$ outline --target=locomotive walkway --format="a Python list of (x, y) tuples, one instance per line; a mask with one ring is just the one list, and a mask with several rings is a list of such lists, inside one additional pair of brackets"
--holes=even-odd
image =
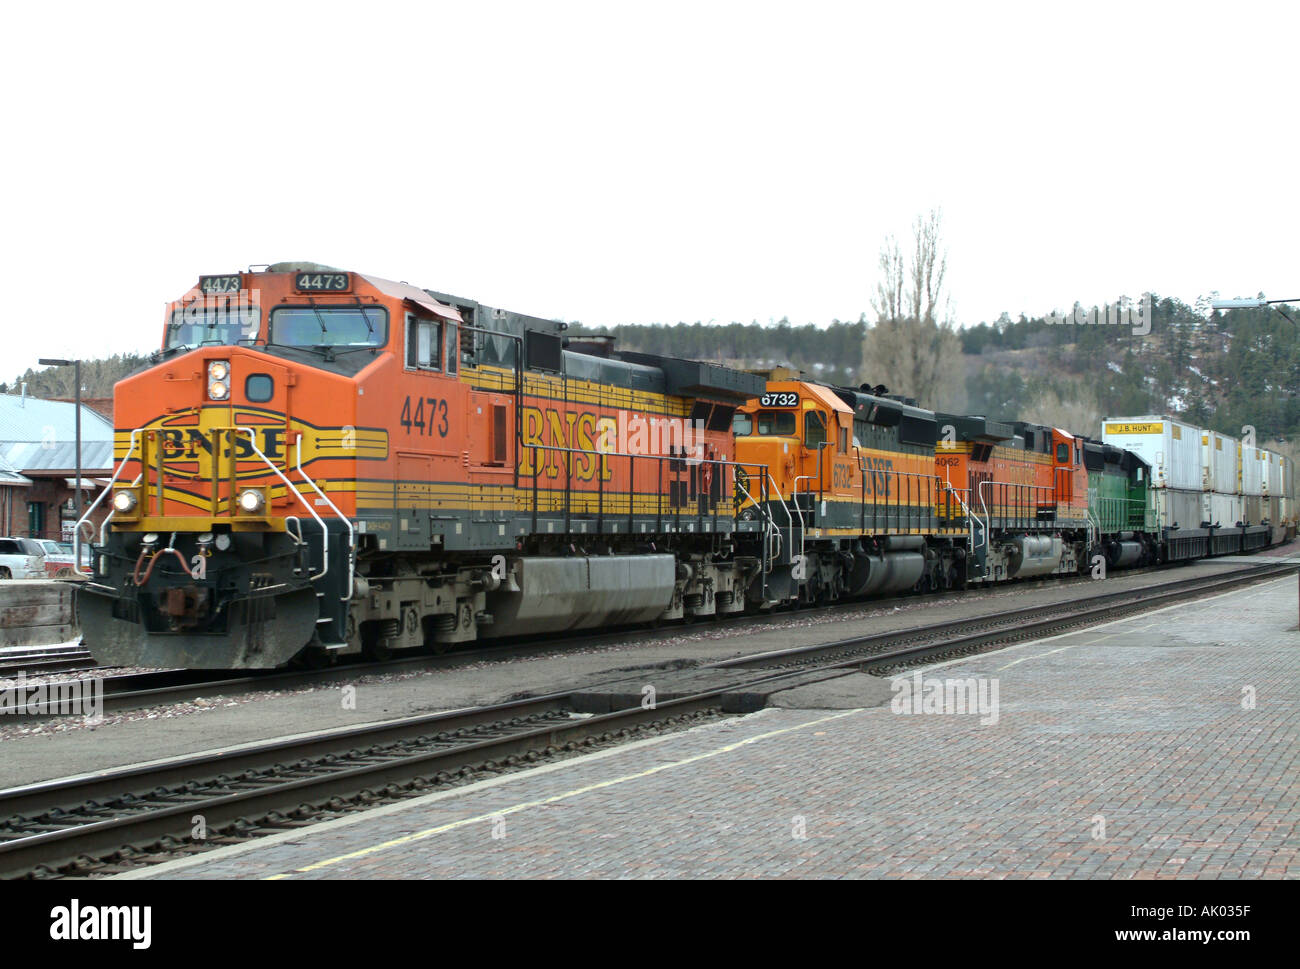
[[(196, 856), (122, 877), (273, 878), (390, 877), (703, 877), (1279, 878), (1300, 876), (1300, 648), (1294, 575), (1241, 590), (1068, 634), (902, 674), (897, 685), (859, 674), (787, 694), (784, 707), (639, 742)], [(969, 680), (982, 690), (974, 712), (932, 712), (932, 682)], [(919, 694), (915, 707), (904, 703), (903, 680)]]

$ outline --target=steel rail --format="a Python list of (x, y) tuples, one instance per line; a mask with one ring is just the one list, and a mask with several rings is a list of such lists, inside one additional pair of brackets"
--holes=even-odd
[[(626, 737), (655, 725), (681, 723), (726, 709), (728, 696), (747, 689), (771, 692), (846, 669), (888, 669), (973, 652), (994, 642), (1037, 637), (1062, 627), (1083, 625), (1211, 591), (1254, 582), (1296, 570), (1294, 565), (1277, 565), (1161, 586), (1088, 600), (1081, 604), (1057, 603), (1057, 616), (954, 636), (955, 622), (887, 635), (928, 639), (863, 656), (835, 656), (848, 646), (881, 645), (877, 636), (788, 650), (714, 665), (716, 671), (732, 670), (737, 676), (708, 689), (646, 708), (638, 706), (584, 718), (571, 717), (573, 694), (558, 693), (481, 708), (418, 716), (384, 724), (325, 731), (308, 738), (274, 741), (240, 749), (175, 758), (161, 764), (127, 768), (0, 791), (0, 838), (0, 874), (14, 876), (73, 863), (81, 856), (113, 854), (123, 846), (171, 839), (167, 846), (183, 847), (197, 813), (211, 830), (261, 814), (323, 803), (388, 785), (385, 792), (397, 798), (420, 778), (443, 784), (481, 769), (491, 772)], [(813, 669), (772, 667), (774, 661), (787, 664), (796, 654), (817, 664)], [(1036, 606), (999, 615), (1042, 616), (1048, 607)], [(81, 858), (80, 871), (94, 870), (96, 862)]]

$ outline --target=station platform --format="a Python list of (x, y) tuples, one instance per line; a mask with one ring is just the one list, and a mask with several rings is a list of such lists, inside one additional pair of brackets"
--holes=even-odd
[[(437, 793), (120, 876), (124, 878), (639, 878), (660, 877), (1270, 879), (1300, 877), (1300, 635), (1297, 631), (1297, 579), (1289, 577), (1063, 635), (881, 679), (856, 673), (819, 691), (806, 687), (777, 707)], [(980, 706), (963, 711), (939, 699), (930, 684), (969, 681), (979, 685)]]

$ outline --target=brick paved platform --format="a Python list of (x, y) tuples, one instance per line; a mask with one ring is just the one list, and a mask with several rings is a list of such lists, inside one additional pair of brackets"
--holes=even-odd
[[(997, 694), (996, 720), (986, 713), (903, 714), (901, 692), (867, 709), (773, 709), (446, 792), (135, 873), (147, 877), (221, 878), (442, 877), (708, 877), (1275, 878), (1300, 876), (1300, 636), (1295, 631), (1297, 579), (1289, 577), (1203, 601), (927, 669), (922, 680), (972, 678)], [(881, 701), (878, 689), (862, 691), (865, 704)]]

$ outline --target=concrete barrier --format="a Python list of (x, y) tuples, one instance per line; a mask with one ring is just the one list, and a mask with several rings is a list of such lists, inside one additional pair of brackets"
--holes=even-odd
[(38, 646), (67, 642), (80, 637), (73, 602), (73, 589), (70, 583), (47, 580), (0, 580), (0, 647), (17, 646)]

